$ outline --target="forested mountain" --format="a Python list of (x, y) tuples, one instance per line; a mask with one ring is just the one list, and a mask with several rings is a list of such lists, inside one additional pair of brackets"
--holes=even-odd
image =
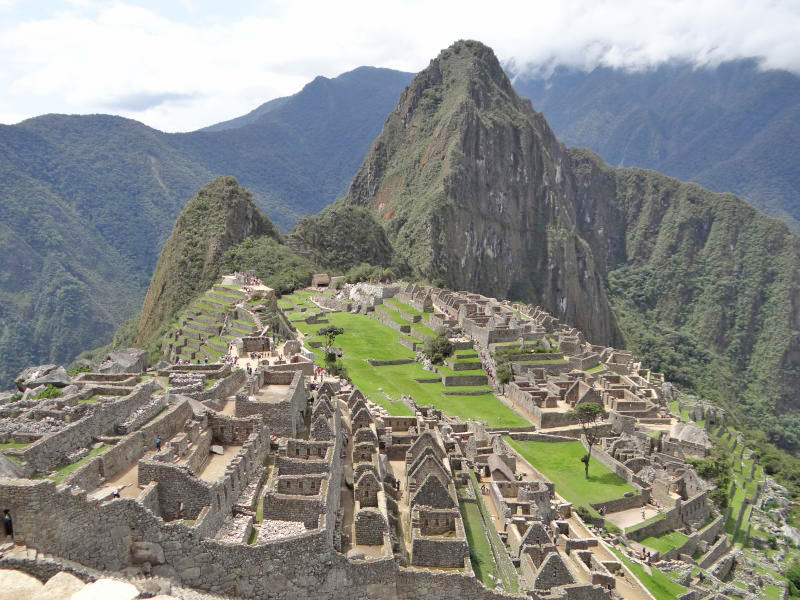
[[(165, 134), (128, 119), (103, 115), (76, 116), (48, 115), (0, 128), (0, 252), (6, 265), (0, 276), (0, 388), (25, 364), (67, 360), (83, 349), (109, 341), (113, 328), (138, 308), (160, 250), (184, 202), (219, 174), (232, 174), (251, 191), (253, 200), (281, 230), (287, 230), (303, 215), (313, 215), (343, 192), (412, 74), (363, 67), (333, 79), (319, 77), (294, 96), (272, 100), (244, 116), (191, 133)], [(643, 165), (720, 190), (732, 190), (794, 226), (800, 207), (798, 173), (798, 78), (786, 72), (760, 72), (752, 61), (739, 61), (708, 70), (672, 65), (641, 74), (599, 69), (587, 74), (558, 70), (546, 81), (516, 76), (514, 84), (552, 123), (556, 134), (568, 143), (591, 147), (613, 165)], [(303, 237), (326, 233), (313, 230), (314, 220), (306, 222)], [(551, 281), (553, 293), (568, 297), (557, 278)], [(581, 243), (564, 258), (584, 256)], [(515, 289), (521, 293), (533, 283), (520, 279)], [(255, 257), (260, 245), (240, 250)], [(288, 253), (286, 246), (270, 249)]]
[(531, 99), (535, 108), (543, 112), (557, 134), (567, 145), (589, 147), (615, 166), (637, 166), (656, 170), (683, 180), (696, 182), (712, 190), (735, 193), (768, 214), (785, 220), (794, 231), (800, 231), (800, 118), (800, 77), (785, 71), (759, 69), (756, 60), (741, 60), (723, 63), (713, 68), (699, 68), (686, 64), (668, 64), (652, 70), (629, 72), (601, 67), (587, 73), (560, 68), (547, 78), (515, 77), (515, 88), (520, 95)]
[(129, 119), (105, 115), (72, 116), (47, 115), (0, 128), (0, 254), (3, 258), (0, 274), (0, 389), (7, 387), (21, 366), (49, 361), (66, 362), (80, 351), (109, 342), (114, 328), (137, 311), (160, 250), (181, 208), (196, 191), (219, 174), (232, 174), (247, 183), (255, 201), (281, 228), (289, 228), (301, 215), (314, 213), (346, 190), (346, 185), (411, 75), (394, 71), (364, 67), (333, 79), (318, 77), (297, 94), (268, 103), (242, 118), (190, 134), (166, 134)]
[(405, 90), (340, 204), (370, 208), (380, 221), (396, 253), (406, 260), (416, 275), (454, 289), (464, 289), (541, 304), (554, 315), (577, 326), (596, 342), (624, 344), (670, 378), (721, 402), (789, 448), (800, 444), (792, 429), (800, 410), (795, 393), (800, 381), (800, 333), (800, 239), (787, 228), (731, 194), (718, 194), (646, 169), (610, 167), (591, 151), (564, 147), (542, 116), (516, 94), (491, 50), (478, 42), (459, 42), (442, 52)]

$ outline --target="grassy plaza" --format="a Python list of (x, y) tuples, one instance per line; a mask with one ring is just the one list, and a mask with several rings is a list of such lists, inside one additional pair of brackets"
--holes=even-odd
[(537, 470), (556, 485), (556, 492), (569, 502), (577, 506), (587, 506), (593, 503), (608, 501), (622, 497), (625, 493), (635, 491), (632, 486), (594, 458), (590, 460), (588, 480), (584, 474), (584, 466), (580, 459), (587, 453), (580, 442), (559, 442), (517, 441), (506, 435), (503, 439)]
[[(411, 396), (420, 406), (431, 405), (453, 416), (481, 421), (491, 427), (522, 427), (530, 424), (495, 397), (488, 386), (462, 386), (447, 389), (441, 382), (423, 384), (415, 379), (435, 379), (438, 374), (423, 369), (419, 362), (397, 365), (371, 366), (366, 359), (386, 361), (391, 360), (414, 359), (414, 352), (399, 343), (400, 333), (367, 315), (338, 312), (325, 315), (328, 324), (306, 324), (303, 319), (307, 313), (287, 310), (287, 316), (295, 327), (306, 336), (306, 345), (311, 341), (323, 341), (316, 332), (328, 325), (340, 326), (345, 332), (336, 338), (335, 345), (342, 349), (341, 361), (355, 385), (368, 397), (392, 414), (409, 415), (412, 411), (399, 399), (404, 395)], [(310, 300), (308, 292), (297, 292), (279, 299), (279, 305), (288, 309), (290, 305), (318, 309)], [(483, 392), (478, 395), (448, 395), (443, 392), (455, 390), (461, 392)], [(323, 350), (315, 347), (313, 351), (322, 365)]]

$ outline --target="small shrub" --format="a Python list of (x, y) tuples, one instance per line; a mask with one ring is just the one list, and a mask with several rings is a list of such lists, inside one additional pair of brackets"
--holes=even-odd
[(334, 376), (349, 380), (347, 369), (343, 365), (339, 363), (333, 363), (327, 367), (330, 374)]
[(32, 396), (31, 398), (36, 400), (41, 399), (51, 399), (60, 397), (62, 394), (61, 390), (57, 387), (49, 383), (45, 388), (46, 389), (41, 390)]
[(609, 521), (605, 519), (604, 524), (605, 530), (611, 534), (618, 535), (622, 533), (621, 529)]
[(453, 354), (454, 350), (454, 344), (448, 339), (445, 329), (439, 329), (436, 336), (427, 340), (424, 345), (423, 352), (433, 364), (442, 364), (444, 360)]
[(800, 587), (800, 560), (794, 559), (787, 569), (785, 575), (789, 581), (795, 588)]
[(70, 377), (73, 377), (81, 373), (91, 372), (91, 368), (85, 365), (80, 365), (82, 366), (75, 367), (67, 370), (67, 372)]
[(592, 522), (593, 517), (589, 510), (584, 506), (581, 505), (574, 509), (576, 513), (584, 522)]

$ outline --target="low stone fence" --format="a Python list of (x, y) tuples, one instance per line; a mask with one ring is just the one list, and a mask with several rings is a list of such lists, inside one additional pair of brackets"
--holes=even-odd
[(199, 401), (203, 401), (217, 399), (223, 399), (233, 394), (243, 386), (247, 378), (246, 372), (242, 369), (237, 368), (228, 376), (216, 382), (213, 386), (206, 390), (195, 392), (191, 392), (185, 395)]
[(129, 417), (135, 409), (149, 401), (153, 391), (160, 389), (155, 381), (149, 380), (136, 386), (131, 394), (109, 403), (101, 403), (96, 405), (91, 413), (54, 434), (45, 436), (24, 449), (17, 454), (34, 472), (47, 473), (64, 464), (70, 454), (76, 450), (88, 447), (97, 437), (114, 433), (115, 427)]
[[(592, 456), (630, 484), (637, 488), (648, 488), (649, 484), (636, 475), (632, 470), (614, 458), (601, 448), (595, 446), (592, 451)], [(581, 442), (588, 452), (588, 445), (586, 441), (585, 436), (581, 436)]]
[(442, 381), (445, 387), (472, 386), (478, 386), (487, 385), (488, 381), (488, 375), (446, 375), (442, 377)]
[(387, 360), (383, 360), (367, 359), (367, 361), (370, 365), (374, 367), (385, 366), (389, 366), (409, 364), (416, 362), (414, 359), (405, 359)]
[(144, 424), (157, 415), (170, 403), (170, 394), (165, 393), (163, 394), (154, 394), (151, 401), (135, 411), (126, 421), (116, 427), (117, 431), (122, 436), (137, 430)]
[(313, 377), (315, 364), (307, 359), (302, 359), (300, 362), (271, 365), (268, 370), (275, 373), (282, 372), (286, 372), (293, 373), (298, 371), (307, 377)]
[(713, 565), (717, 560), (723, 556), (730, 550), (731, 546), (730, 538), (726, 535), (722, 535), (719, 539), (698, 561), (697, 563), (701, 568), (706, 569)]
[(607, 514), (641, 507), (648, 503), (649, 499), (649, 494), (645, 491), (637, 494), (633, 494), (612, 500), (596, 503), (589, 503), (593, 508), (599, 511), (602, 507)]
[(193, 364), (171, 365), (163, 369), (158, 370), (158, 376), (167, 377), (173, 373), (189, 373), (202, 372), (208, 379), (218, 379), (226, 377), (231, 373), (232, 369), (230, 365), (226, 363), (214, 363), (210, 364)]
[(550, 434), (539, 432), (515, 432), (509, 432), (509, 436), (513, 439), (521, 441), (561, 442), (572, 442), (576, 441), (575, 438), (571, 437), (554, 434)]

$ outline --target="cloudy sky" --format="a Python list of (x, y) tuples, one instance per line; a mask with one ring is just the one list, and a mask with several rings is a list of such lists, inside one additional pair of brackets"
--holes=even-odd
[(493, 47), (501, 61), (540, 73), (557, 64), (588, 70), (600, 64), (630, 69), (646, 69), (668, 60), (684, 60), (703, 66), (741, 57), (759, 57), (764, 68), (784, 68), (800, 74), (800, 0), (526, 0), (522, 1), (424, 0), (390, 1), (374, 0), (227, 0), (0, 0), (0, 123), (10, 124), (42, 113), (112, 113), (130, 117), (165, 131), (187, 131), (237, 116), (272, 98), (293, 93), (317, 75), (332, 77), (364, 64), (417, 72), (443, 48), (459, 38), (478, 39)]

